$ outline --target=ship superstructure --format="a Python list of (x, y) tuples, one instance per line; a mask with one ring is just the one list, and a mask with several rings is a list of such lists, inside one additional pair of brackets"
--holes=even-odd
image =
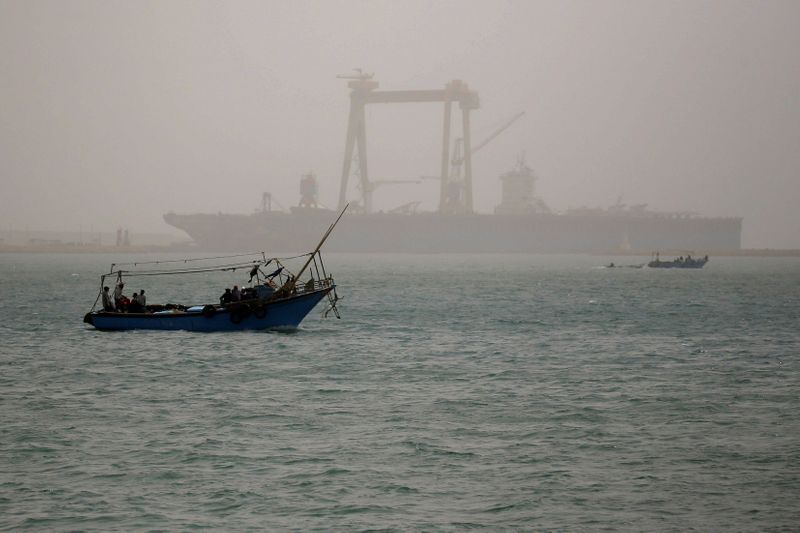
[(535, 195), (535, 184), (537, 177), (533, 171), (526, 163), (523, 155), (518, 158), (516, 166), (512, 170), (501, 175), (500, 179), (502, 183), (502, 201), (495, 209), (495, 214), (510, 214), (514, 215), (539, 213), (540, 214), (548, 214), (552, 212), (543, 200)]

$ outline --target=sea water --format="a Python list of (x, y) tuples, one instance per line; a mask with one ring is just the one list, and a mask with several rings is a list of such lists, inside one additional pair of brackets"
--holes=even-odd
[[(322, 318), (320, 305), (295, 332), (98, 332), (81, 321), (97, 295), (100, 275), (115, 258), (103, 256), (2, 254), (0, 264), (0, 528), (6, 530), (331, 530), (647, 530), (756, 531), (797, 529), (800, 519), (800, 260), (795, 258), (713, 258), (703, 270), (601, 268), (604, 263), (639, 264), (647, 258), (511, 255), (328, 255), (325, 262), (338, 281), (342, 319)], [(135, 278), (125, 290), (147, 289), (148, 302), (202, 303), (216, 300), (224, 287), (247, 280), (241, 272), (180, 278)]]

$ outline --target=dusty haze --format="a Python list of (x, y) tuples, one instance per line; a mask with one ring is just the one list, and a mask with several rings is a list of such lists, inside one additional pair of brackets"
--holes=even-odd
[[(259, 205), (261, 191), (270, 191), (284, 207), (297, 203), (299, 175), (312, 169), (319, 177), (323, 204), (336, 206), (349, 101), (345, 82), (334, 77), (358, 67), (373, 73), (383, 89), (438, 89), (451, 79), (462, 79), (481, 95), (481, 109), (473, 114), (473, 138), (476, 143), (520, 110), (527, 115), (474, 157), (475, 208), (489, 213), (500, 200), (499, 175), (510, 168), (522, 151), (539, 176), (538, 192), (553, 209), (642, 202), (657, 210), (696, 211), (709, 216), (744, 216), (743, 247), (800, 248), (800, 39), (800, 1), (640, 2), (431, 1), (383, 2), (59, 2), (0, 1), (0, 235), (11, 229), (115, 230), (119, 225), (141, 232), (175, 232), (161, 218), (164, 212), (251, 212)], [(367, 107), (370, 171), (373, 178), (411, 178), (439, 173), (442, 104)], [(376, 207), (383, 210), (417, 198), (430, 210), (437, 204), (438, 182), (428, 181), (419, 186), (387, 186), (375, 192)]]

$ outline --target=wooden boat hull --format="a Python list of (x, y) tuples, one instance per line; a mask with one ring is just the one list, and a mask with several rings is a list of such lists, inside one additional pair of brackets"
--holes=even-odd
[(206, 306), (204, 310), (155, 313), (120, 313), (100, 311), (91, 312), (84, 317), (84, 321), (92, 325), (97, 329), (106, 331), (143, 329), (156, 330), (182, 330), (207, 332), (272, 329), (279, 328), (296, 328), (306, 316), (334, 287), (333, 286), (258, 305), (243, 304), (227, 306)]

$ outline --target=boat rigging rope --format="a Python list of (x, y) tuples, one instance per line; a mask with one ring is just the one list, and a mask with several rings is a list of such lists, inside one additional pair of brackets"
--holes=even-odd
[(264, 252), (253, 252), (241, 254), (212, 257), (194, 258), (189, 258), (173, 260), (161, 260), (140, 262), (115, 263), (114, 266), (127, 266), (131, 265), (135, 266), (155, 264), (182, 263), (187, 263), (192, 262), (235, 258), (239, 257), (258, 256), (264, 257)]
[(132, 270), (117, 270), (110, 273), (122, 275), (128, 277), (147, 276), (196, 273), (223, 271), (234, 271), (240, 268), (251, 268), (256, 264), (262, 264), (260, 260), (246, 263), (234, 263), (204, 267), (182, 269), (164, 270), (146, 270), (142, 271)]
[[(126, 266), (132, 266), (136, 267), (146, 265), (184, 263), (231, 258), (255, 256), (261, 256), (261, 260), (255, 259), (247, 263), (236, 263), (210, 266), (204, 267), (200, 270), (192, 269), (188, 269), (188, 272), (227, 270), (233, 267), (251, 266), (260, 263), (265, 265), (273, 260), (277, 261), (281, 259), (285, 261), (304, 257), (308, 257), (312, 253), (306, 253), (289, 257), (267, 259), (264, 252), (253, 253), (224, 256), (201, 258), (190, 258), (178, 260), (155, 261), (141, 262), (112, 263), (111, 268), (109, 273), (122, 272), (129, 276), (135, 275), (133, 270), (125, 270), (121, 269), (115, 270), (115, 267)], [(181, 270), (165, 270), (157, 271), (142, 271), (144, 275), (156, 272), (165, 274), (172, 273), (184, 273), (187, 271)]]
[(93, 312), (99, 301), (101, 297), (102, 293), (102, 289), (101, 287), (101, 291), (99, 291), (96, 299), (91, 308), (89, 312)]

